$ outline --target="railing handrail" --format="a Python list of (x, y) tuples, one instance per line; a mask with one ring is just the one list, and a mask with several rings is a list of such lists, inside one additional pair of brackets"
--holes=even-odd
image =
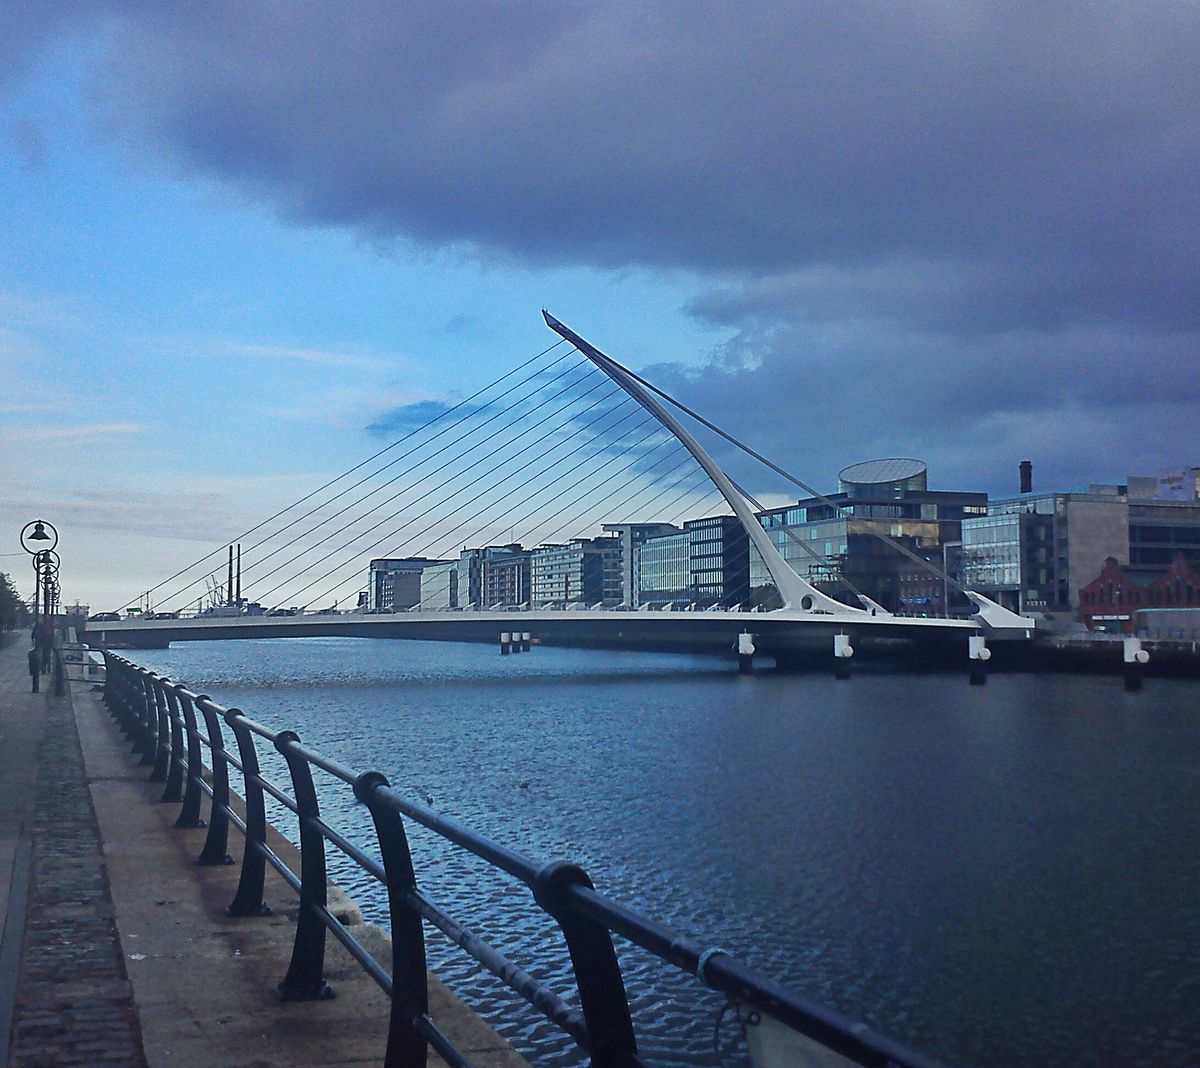
[[(277, 731), (105, 649), (105, 702), (152, 770), (151, 778), (167, 780), (163, 800), (184, 801), (178, 826), (199, 826), (199, 796), (210, 797), (209, 832), (200, 863), (233, 863), (224, 851), (230, 822), (246, 836), (240, 883), (229, 912), (245, 916), (268, 911), (263, 901), (265, 866), (270, 864), (301, 896), (291, 967), (278, 992), (295, 999), (330, 997), (323, 973), (325, 933), (330, 930), (393, 1002), (385, 1067), (406, 1068), (423, 1064), (427, 1043), (451, 1065), (470, 1065), (428, 1015), (423, 921), (430, 922), (588, 1051), (596, 1068), (629, 1068), (640, 1064), (631, 1016), (612, 937), (614, 933), (695, 977), (707, 987), (767, 1015), (855, 1063), (883, 1068), (937, 1068), (936, 1062), (782, 986), (719, 949), (709, 948), (598, 892), (580, 866), (564, 862), (538, 862), (404, 796), (379, 771), (358, 772), (304, 745), (294, 730)], [(418, 889), (403, 821), (407, 818), (528, 886), (538, 907), (560, 925), (571, 957), (582, 1013), (462, 925)], [(388, 889), (393, 951), (390, 974), (327, 909), (324, 843), (329, 843)], [(311, 770), (314, 766), (348, 786), (373, 815), (382, 864), (322, 819)], [(263, 800), (267, 794), (298, 817), (301, 873), (293, 872), (267, 844)], [(286, 760), (292, 779), (291, 795), (260, 773), (254, 738), (269, 742)], [(244, 818), (229, 802), (228, 767), (241, 772)], [(212, 782), (206, 781), (198, 759), (201, 743), (208, 747)], [(236, 753), (226, 748), (221, 723), (234, 732)]]

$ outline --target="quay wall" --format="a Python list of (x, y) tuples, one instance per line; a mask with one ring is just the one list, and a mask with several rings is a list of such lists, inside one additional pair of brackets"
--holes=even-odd
[[(89, 788), (100, 831), (113, 899), (114, 917), (140, 1022), (147, 1065), (213, 1066), (248, 1063), (264, 1066), (305, 1064), (356, 1065), (384, 1063), (390, 1007), (387, 997), (333, 937), (327, 940), (325, 976), (337, 996), (329, 1000), (287, 1002), (278, 999), (274, 990), (287, 971), (299, 905), (298, 895), (268, 866), (267, 915), (235, 918), (225, 912), (237, 889), (239, 865), (197, 865), (206, 830), (174, 826), (178, 805), (161, 803), (162, 784), (147, 781), (148, 770), (132, 752), (99, 698), (102, 669), (90, 668), (84, 650), (68, 648), (68, 690), (81, 742)], [(489, 1026), (432, 975), (429, 979), (430, 1009), (446, 1031), (483, 1068), (527, 1068), (526, 1062)], [(384, 929), (363, 923), (360, 911), (336, 888), (330, 896), (330, 908), (384, 966), (390, 966), (390, 938)], [(268, 846), (293, 870), (300, 870), (300, 851), (274, 827), (268, 827)], [(233, 834), (230, 847), (240, 848), (240, 835)], [(234, 798), (232, 806), (244, 816), (244, 807)], [(444, 1063), (431, 1052), (430, 1066)]]

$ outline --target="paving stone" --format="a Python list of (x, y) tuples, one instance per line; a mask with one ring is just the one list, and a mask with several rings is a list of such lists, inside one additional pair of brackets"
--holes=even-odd
[[(36, 794), (29, 828), (33, 841), (33, 865), (9, 1053), (11, 1068), (44, 1068), (77, 1065), (145, 1066), (141, 1035), (114, 921), (107, 874), (69, 699), (44, 693), (41, 700), (46, 722), (36, 759)], [(0, 702), (25, 693), (28, 687), (23, 648), (16, 644), (0, 651)]]

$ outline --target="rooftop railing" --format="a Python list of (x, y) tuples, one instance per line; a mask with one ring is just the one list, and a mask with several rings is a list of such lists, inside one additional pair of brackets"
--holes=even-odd
[[(423, 1068), (430, 1047), (453, 1068), (470, 1068), (471, 1063), (429, 1014), (424, 924), (431, 924), (574, 1040), (596, 1068), (633, 1068), (642, 1064), (613, 934), (621, 936), (740, 1005), (744, 1021), (764, 1016), (850, 1063), (881, 1068), (937, 1068), (934, 1061), (781, 986), (722, 951), (698, 943), (600, 893), (580, 865), (565, 861), (537, 862), (401, 795), (379, 771), (357, 772), (305, 746), (293, 730), (275, 730), (106, 650), (104, 703), (133, 744), (152, 781), (165, 784), (161, 800), (181, 804), (176, 827), (208, 827), (199, 864), (227, 864), (230, 826), (245, 836), (240, 876), (228, 913), (246, 917), (263, 913), (266, 869), (269, 864), (300, 897), (290, 964), (276, 991), (288, 1001), (331, 997), (324, 973), (326, 938), (331, 933), (391, 1000), (385, 1068)], [(559, 927), (568, 952), (576, 987), (578, 1009), (448, 913), (418, 886), (406, 826), (410, 820), (524, 884), (531, 892), (533, 906)], [(392, 942), (390, 969), (384, 967), (328, 908), (326, 846), (330, 843), (386, 889)], [(380, 861), (323, 819), (313, 769), (350, 791), (371, 813)], [(298, 817), (301, 871), (293, 871), (268, 844), (267, 796)], [(264, 743), (280, 753), (290, 773), (291, 793), (262, 775), (258, 747)], [(241, 790), (240, 812), (232, 803), (231, 768)]]

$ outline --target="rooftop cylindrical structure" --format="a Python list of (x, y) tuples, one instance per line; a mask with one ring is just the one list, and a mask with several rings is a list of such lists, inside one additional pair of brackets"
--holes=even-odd
[(912, 458), (893, 457), (867, 461), (846, 467), (839, 474), (839, 490), (854, 498), (896, 498), (909, 491), (923, 491), (927, 489), (927, 466), (924, 461)]

